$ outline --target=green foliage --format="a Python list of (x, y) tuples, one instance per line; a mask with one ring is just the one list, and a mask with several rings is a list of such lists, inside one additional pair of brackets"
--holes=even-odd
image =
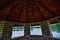
[(19, 31), (21, 31), (25, 28), (23, 27), (18, 27), (17, 30)]
[(42, 28), (39, 26), (31, 26), (30, 29), (31, 30), (39, 28)]
[(60, 23), (55, 23), (57, 24), (53, 24), (49, 25), (51, 26), (52, 31), (60, 32)]
[(23, 27), (13, 27), (12, 30), (15, 31), (21, 31), (25, 28)]
[[(17, 27), (15, 26), (11, 29), (14, 31), (21, 31), (25, 28), (23, 27)], [(41, 28), (40, 25), (38, 26), (30, 26), (30, 30), (37, 29), (37, 28)]]

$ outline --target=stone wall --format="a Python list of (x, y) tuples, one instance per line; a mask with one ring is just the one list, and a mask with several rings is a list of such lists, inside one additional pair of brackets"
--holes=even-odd
[(60, 40), (60, 39), (53, 38), (49, 37), (39, 36), (30, 36), (28, 37), (21, 37), (13, 39), (11, 40)]

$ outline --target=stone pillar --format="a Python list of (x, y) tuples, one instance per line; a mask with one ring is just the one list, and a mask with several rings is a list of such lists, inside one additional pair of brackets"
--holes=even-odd
[(11, 40), (12, 28), (11, 23), (6, 21), (4, 24), (3, 34), (2, 39), (3, 40)]
[(50, 32), (49, 25), (50, 24), (49, 21), (42, 21), (41, 24), (42, 32), (43, 36), (47, 36), (46, 37), (50, 36)]
[(4, 23), (4, 21), (0, 21), (0, 40), (2, 40), (2, 34), (4, 26), (5, 21)]
[(30, 32), (30, 27), (29, 23), (26, 23), (25, 26), (25, 31), (24, 29), (25, 33), (25, 38), (29, 38)]

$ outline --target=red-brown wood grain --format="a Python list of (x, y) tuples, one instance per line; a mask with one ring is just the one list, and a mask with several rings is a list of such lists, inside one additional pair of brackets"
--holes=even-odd
[(0, 20), (3, 19), (4, 20), (13, 21), (18, 22), (16, 21), (23, 23), (29, 22), (28, 23), (34, 22), (38, 22), (48, 20), (55, 17), (60, 16), (60, 2), (57, 1), (59, 0), (55, 1), (57, 0), (53, 1), (55, 0), (1, 0), (0, 3)]

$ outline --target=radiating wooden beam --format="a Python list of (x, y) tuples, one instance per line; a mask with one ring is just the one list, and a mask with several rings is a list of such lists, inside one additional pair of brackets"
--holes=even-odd
[(45, 19), (41, 11), (40, 11), (38, 6), (37, 6), (35, 1), (33, 0), (32, 0), (34, 5), (38, 10), (39, 14), (40, 14), (43, 20), (45, 20)]
[(49, 13), (52, 17), (56, 17), (55, 13), (50, 10), (41, 3), (41, 1), (38, 1), (39, 5), (41, 5), (45, 10), (49, 12)]
[(23, 0), (20, 0), (20, 9), (21, 7), (20, 11), (20, 15), (18, 16), (20, 16), (18, 21), (20, 21), (20, 19), (22, 15), (23, 9), (22, 2), (21, 1)]
[(47, 7), (49, 7), (54, 1), (55, 0), (52, 0)]
[[(13, 17), (13, 12), (15, 11), (19, 4), (17, 3), (15, 7), (11, 10), (6, 19), (9, 19), (12, 15)], [(14, 13), (14, 15), (15, 15), (15, 14)]]
[(4, 4), (0, 7), (0, 10), (2, 10), (6, 7), (13, 3), (13, 0), (10, 0), (10, 1)]

